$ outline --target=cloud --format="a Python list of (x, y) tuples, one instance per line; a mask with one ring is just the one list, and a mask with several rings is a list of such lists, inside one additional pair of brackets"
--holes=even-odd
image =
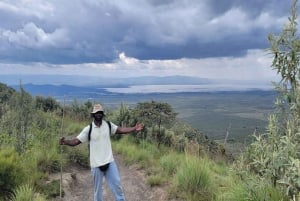
[(0, 3), (0, 10), (4, 13), (7, 20), (12, 21), (13, 21), (15, 16), (20, 16), (24, 18), (30, 18), (35, 17), (40, 19), (44, 19), (48, 16), (53, 14), (54, 8), (54, 7), (51, 3), (43, 1), (44, 0), (2, 0)]
[(27, 48), (31, 49), (32, 48), (36, 48), (38, 49), (43, 48), (54, 47), (54, 48), (58, 47), (62, 47), (65, 42), (69, 41), (67, 40), (65, 31), (61, 29), (60, 30), (56, 30), (52, 33), (47, 33), (42, 29), (38, 27), (33, 23), (31, 22), (32, 23), (25, 24), (23, 28), (14, 32), (13, 32), (9, 30), (3, 31), (0, 36), (2, 40), (5, 40), (10, 44), (16, 47)]
[[(229, 0), (225, 1), (215, 0), (163, 0), (141, 0), (137, 1), (125, 0), (53, 0), (49, 1), (39, 0), (1, 0), (0, 5), (0, 38), (0, 65), (1, 75), (31, 75), (69, 75), (105, 77), (116, 79), (127, 77), (180, 75), (214, 79), (237, 80), (254, 80), (258, 82), (267, 82), (279, 79), (277, 73), (271, 68), (272, 58), (264, 51), (269, 45), (267, 39), (269, 33), (278, 34), (287, 20), (290, 4), (285, 1), (271, 0), (266, 1), (256, 0), (247, 1), (241, 0)], [(88, 81), (75, 79), (76, 85)]]
[(284, 1), (280, 2), (274, 0), (266, 1), (252, 0), (254, 1), (232, 0), (225, 1), (207, 0), (202, 1), (194, 0), (179, 1), (175, 0), (159, 1), (155, 0), (125, 1), (113, 0), (109, 1), (103, 0), (54, 0), (50, 1), (38, 0), (2, 0), (0, 4), (0, 15), (1, 19), (0, 26), (0, 59), (4, 62), (42, 62), (54, 64), (101, 63), (107, 63), (112, 62), (119, 58), (120, 53), (124, 52), (130, 57), (142, 60), (169, 60), (187, 58), (198, 58), (240, 56), (245, 55), (249, 49), (262, 49), (268, 46), (266, 37), (268, 33), (279, 31), (289, 11), (289, 4)]
[[(113, 77), (114, 79), (128, 77), (153, 76), (165, 76), (178, 75), (199, 77), (203, 78), (231, 80), (254, 80), (267, 82), (276, 81), (278, 77), (275, 71), (271, 69), (272, 58), (265, 51), (259, 50), (250, 50), (245, 56), (239, 57), (222, 57), (212, 58), (192, 59), (186, 58), (174, 60), (140, 60), (136, 58), (128, 57), (123, 53), (120, 54), (118, 59), (110, 63), (95, 63), (73, 64), (65, 64), (63, 65), (38, 63), (24, 64), (5, 64), (0, 67), (2, 74), (12, 74), (18, 71), (20, 75), (32, 74), (79, 75), (86, 76), (109, 77)], [(75, 80), (76, 84), (85, 81)]]
[(126, 57), (125, 53), (123, 52), (119, 54), (119, 58), (120, 62), (125, 64), (126, 65), (134, 65), (138, 63), (139, 61), (137, 59), (133, 58)]

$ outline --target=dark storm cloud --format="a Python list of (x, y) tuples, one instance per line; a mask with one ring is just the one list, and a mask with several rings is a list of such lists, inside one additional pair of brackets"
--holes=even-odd
[(0, 2), (0, 15), (1, 19), (0, 26), (0, 61), (7, 62), (24, 62), (67, 63), (109, 62), (116, 59), (121, 52), (125, 52), (127, 56), (139, 59), (163, 59), (196, 58), (231, 56), (240, 56), (250, 49), (259, 49), (268, 47), (267, 34), (280, 31), (282, 24), (282, 19), (287, 19), (292, 1), (270, 0), (252, 0), (248, 1), (240, 0), (229, 0), (225, 1), (213, 0), (200, 1), (196, 0), (174, 0), (160, 1), (156, 0), (124, 1), (75, 0), (71, 1), (65, 0), (54, 0), (50, 1), (36, 0), (27, 1), (13, 0)]

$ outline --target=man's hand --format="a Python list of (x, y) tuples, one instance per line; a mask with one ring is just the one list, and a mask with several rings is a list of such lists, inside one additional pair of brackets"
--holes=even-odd
[(80, 144), (82, 142), (76, 138), (70, 139), (68, 139), (68, 140), (63, 137), (61, 137), (59, 141), (59, 144), (62, 145), (75, 146)]
[(141, 131), (144, 127), (144, 124), (142, 123), (137, 123), (135, 126), (131, 127), (118, 127), (116, 133), (119, 134), (128, 134), (132, 132), (137, 132)]
[(65, 137), (61, 137), (59, 141), (60, 146), (61, 145), (65, 145)]
[(144, 128), (144, 124), (142, 123), (137, 123), (135, 126), (135, 131), (137, 131), (137, 132), (142, 130)]

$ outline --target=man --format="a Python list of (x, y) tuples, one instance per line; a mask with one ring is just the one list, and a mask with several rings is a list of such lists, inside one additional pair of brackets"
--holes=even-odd
[(108, 184), (114, 195), (116, 201), (125, 201), (125, 197), (120, 178), (118, 169), (113, 156), (110, 138), (110, 134), (124, 134), (141, 131), (144, 127), (143, 123), (139, 123), (132, 127), (119, 127), (112, 123), (109, 123), (103, 120), (104, 114), (103, 108), (101, 104), (95, 104), (91, 113), (93, 119), (91, 132), (89, 137), (90, 126), (86, 126), (82, 131), (76, 138), (70, 139), (65, 139), (63, 136), (60, 140), (60, 145), (76, 146), (82, 143), (90, 141), (90, 164), (93, 177), (94, 185), (94, 201), (103, 201), (102, 194), (103, 177), (105, 177)]

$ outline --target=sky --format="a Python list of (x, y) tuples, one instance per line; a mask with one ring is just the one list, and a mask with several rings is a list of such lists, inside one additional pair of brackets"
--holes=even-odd
[(30, 74), (83, 75), (120, 78), (125, 77), (156, 76), (168, 76), (175, 75), (194, 76), (204, 78), (242, 80), (271, 81), (277, 78), (276, 72), (271, 68), (272, 56), (266, 49), (270, 46), (267, 39), (268, 34), (279, 35), (290, 14), (292, 0), (145, 0), (0, 0), (0, 74), (5, 75), (13, 74), (21, 76)]

